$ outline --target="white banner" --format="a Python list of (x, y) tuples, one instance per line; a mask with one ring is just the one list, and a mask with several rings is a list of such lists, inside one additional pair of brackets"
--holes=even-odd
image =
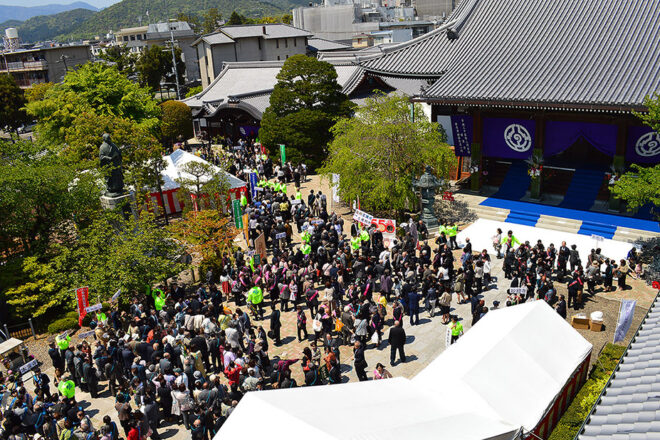
[(448, 348), (451, 344), (451, 336), (452, 336), (451, 332), (451, 328), (448, 326), (446, 329), (446, 341), (445, 339), (446, 347), (444, 348)]
[(341, 202), (338, 194), (339, 183), (340, 179), (340, 175), (338, 174), (333, 174), (332, 177), (332, 185), (333, 183), (332, 190), (332, 194), (333, 202), (337, 203)]
[(121, 293), (121, 289), (117, 289), (119, 290), (111, 297), (111, 301), (113, 301), (117, 300)]
[(293, 199), (295, 200), (291, 200), (291, 204), (294, 205), (296, 205), (301, 204), (301, 200), (299, 199)]
[(354, 220), (364, 225), (371, 225), (373, 218), (373, 216), (365, 212), (358, 209), (356, 209), (354, 214), (353, 217)]
[(89, 313), (102, 309), (102, 305), (103, 304), (99, 303), (92, 306), (90, 306), (86, 308), (85, 309), (86, 312)]
[(92, 336), (95, 332), (96, 331), (92, 330), (90, 331), (89, 331), (78, 334), (78, 338), (83, 339), (89, 336)]
[(320, 225), (324, 223), (325, 222), (321, 219), (314, 219), (316, 220), (311, 220), (310, 224), (311, 223), (313, 225)]
[(38, 366), (38, 359), (34, 359), (19, 367), (19, 370), (20, 374), (24, 374), (28, 371), (29, 371), (35, 367)]
[(613, 342), (615, 343), (623, 341), (631, 325), (634, 314), (634, 310), (636, 305), (636, 300), (622, 300), (618, 319)]

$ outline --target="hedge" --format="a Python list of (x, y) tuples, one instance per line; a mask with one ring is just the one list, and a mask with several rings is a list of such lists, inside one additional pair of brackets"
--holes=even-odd
[(578, 432), (607, 383), (614, 369), (625, 351), (626, 347), (608, 343), (603, 350), (598, 360), (594, 365), (588, 379), (579, 391), (551, 434), (548, 440), (572, 440), (577, 436)]
[(63, 331), (71, 329), (75, 329), (78, 325), (78, 318), (64, 317), (66, 318), (59, 319), (51, 323), (48, 327), (48, 332), (52, 334), (59, 333), (63, 332)]

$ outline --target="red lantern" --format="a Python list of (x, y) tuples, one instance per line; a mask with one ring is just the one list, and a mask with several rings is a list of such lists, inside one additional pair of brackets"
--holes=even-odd
[(652, 282), (652, 286), (655, 290), (656, 289), (660, 290), (660, 281), (654, 281)]

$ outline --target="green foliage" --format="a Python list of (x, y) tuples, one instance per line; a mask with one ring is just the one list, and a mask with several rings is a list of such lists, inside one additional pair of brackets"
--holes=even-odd
[(246, 24), (248, 19), (235, 11), (233, 11), (229, 19), (226, 23), (226, 25), (239, 25)]
[(277, 144), (285, 144), (287, 149), (287, 159), (294, 163), (304, 161), (313, 169), (320, 165), (326, 154), (325, 148), (331, 137), (330, 130), (336, 119), (349, 116), (355, 107), (342, 92), (337, 82), (337, 73), (331, 64), (303, 55), (294, 55), (285, 62), (277, 77), (278, 81), (270, 98), (270, 105), (263, 114), (259, 136), (263, 144), (278, 157)]
[(122, 73), (128, 75), (135, 72), (135, 66), (136, 58), (135, 54), (131, 53), (129, 47), (116, 45), (107, 48), (101, 53), (100, 58), (116, 65), (117, 69)]
[[(174, 82), (172, 56), (171, 51), (160, 46), (154, 45), (143, 50), (135, 65), (138, 75), (139, 81), (142, 86), (148, 86), (154, 91), (160, 89), (160, 84), (162, 79)], [(183, 74), (185, 71), (185, 66), (181, 58), (181, 48), (175, 47), (175, 56), (177, 63), (177, 71), (179, 78), (179, 84), (184, 82)]]
[(23, 108), (26, 102), (23, 91), (16, 83), (12, 75), (11, 74), (0, 74), (0, 129), (10, 131), (16, 130), (20, 126), (28, 120), (27, 116)]
[(51, 323), (48, 327), (48, 332), (52, 334), (58, 334), (68, 330), (76, 329), (78, 326), (78, 319), (76, 316), (75, 318), (65, 317), (66, 318), (59, 319)]
[(72, 226), (86, 224), (95, 209), (98, 209), (100, 190), (97, 185), (97, 176), (92, 173), (80, 173), (78, 166), (65, 161), (63, 157), (53, 154), (30, 142), (24, 141), (15, 144), (0, 140), (0, 210), (4, 213), (0, 218), (0, 254), (7, 252), (11, 254), (18, 252), (33, 255), (43, 252), (50, 240), (66, 241), (70, 235)]
[(589, 378), (577, 394), (551, 434), (548, 440), (573, 440), (590, 412), (608, 381), (618, 362), (625, 351), (625, 347), (608, 343), (603, 350), (598, 360), (594, 365)]
[(163, 138), (173, 141), (181, 137), (185, 140), (191, 138), (193, 134), (192, 123), (192, 115), (191, 108), (184, 103), (179, 101), (167, 101), (161, 104), (162, 112), (162, 119), (161, 128)]
[(219, 25), (220, 20), (222, 19), (222, 15), (217, 8), (210, 8), (203, 16), (203, 20), (201, 25), (202, 29), (202, 33), (205, 34), (211, 33), (215, 31)]
[(633, 210), (642, 206), (650, 202), (656, 206), (660, 206), (660, 165), (645, 167), (636, 164), (632, 164), (630, 171), (622, 175), (621, 177), (611, 188), (612, 193), (617, 197), (626, 201), (629, 209)]
[(142, 88), (131, 82), (114, 67), (98, 63), (87, 63), (75, 71), (68, 72), (65, 77), (63, 83), (54, 85), (47, 90), (43, 99), (29, 102), (26, 106), (29, 114), (38, 119), (37, 130), (40, 141), (56, 150), (60, 150), (65, 142), (67, 134), (73, 127), (74, 120), (84, 113), (92, 115), (111, 115), (127, 119), (154, 134), (158, 133), (160, 109), (152, 97), (148, 89)]
[(149, 21), (153, 23), (167, 20), (180, 14), (202, 18), (200, 12), (216, 8), (220, 16), (228, 16), (234, 11), (251, 18), (256, 18), (286, 13), (296, 6), (307, 5), (307, 0), (274, 0), (269, 2), (258, 0), (179, 0), (175, 1), (167, 0), (123, 0), (108, 7), (96, 13), (80, 25), (57, 37), (61, 41), (84, 38), (104, 33), (111, 29), (115, 30), (127, 27), (138, 26), (140, 15), (146, 23), (145, 12), (149, 10)]
[(92, 299), (99, 295), (102, 301), (109, 299), (119, 287), (127, 298), (143, 291), (145, 285), (160, 282), (179, 273), (184, 266), (176, 260), (182, 251), (180, 246), (170, 238), (168, 230), (159, 227), (150, 214), (143, 214), (137, 221), (130, 215), (128, 221), (116, 212), (100, 211), (95, 219), (86, 227), (78, 231), (77, 239), (64, 245), (54, 244), (40, 257), (26, 257), (23, 267), (28, 279), (20, 285), (6, 291), (8, 302), (12, 308), (12, 314), (20, 317), (37, 316), (72, 310), (76, 305), (71, 289), (88, 285)]
[(636, 114), (644, 123), (652, 128), (656, 132), (660, 133), (660, 92), (656, 92), (653, 96), (649, 96), (645, 97), (644, 101), (644, 105), (648, 108), (648, 112), (644, 113)]
[(197, 94), (202, 92), (203, 88), (201, 85), (199, 86), (193, 87), (188, 90), (185, 97), (188, 98), (189, 98)]
[(192, 206), (195, 211), (202, 209), (202, 205), (199, 201), (202, 197), (206, 197), (215, 203), (225, 203), (229, 186), (226, 172), (218, 172), (212, 164), (202, 162), (192, 161), (185, 164), (182, 168), (182, 176), (175, 180), (182, 186), (180, 192), (182, 197), (186, 199), (186, 208)]
[(95, 12), (87, 9), (80, 8), (49, 15), (41, 15), (33, 17), (19, 24), (17, 27), (20, 37), (23, 42), (30, 43), (52, 39), (57, 36), (81, 25), (87, 20), (95, 14)]
[(341, 119), (332, 129), (334, 138), (329, 147), (329, 156), (320, 172), (330, 178), (333, 173), (340, 174), (339, 194), (342, 199), (349, 202), (359, 197), (361, 205), (371, 212), (386, 212), (394, 210), (399, 213), (415, 204), (418, 198), (412, 188), (412, 178), (422, 174), (426, 165), (430, 165), (437, 177), (447, 177), (456, 160), (454, 155), (445, 143), (445, 138), (437, 123), (429, 122), (419, 105), (415, 105), (414, 123), (410, 117), (410, 103), (406, 97), (380, 94), (367, 100), (366, 104), (358, 109), (354, 117)]

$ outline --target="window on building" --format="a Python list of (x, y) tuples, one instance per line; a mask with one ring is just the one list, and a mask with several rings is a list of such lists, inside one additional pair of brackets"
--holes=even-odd
[(285, 48), (288, 48), (288, 39), (285, 38), (284, 40), (285, 44)]
[(129, 37), (127, 36), (123, 36), (123, 40), (124, 42), (128, 42), (129, 41)]
[(131, 35), (130, 38), (131, 41), (135, 41), (136, 37), (135, 39), (135, 35)]
[[(276, 48), (279, 48), (280, 47), (279, 40), (280, 39), (276, 39)], [(279, 60), (279, 57), (278, 58)]]
[(277, 56), (277, 60), (280, 60), (280, 56)]
[(286, 59), (290, 58), (289, 57), (289, 55), (286, 55)]
[(142, 35), (138, 34), (137, 36), (137, 40), (142, 40)]
[(260, 51), (262, 48), (261, 38), (258, 38), (258, 47)]
[(294, 47), (297, 47), (297, 38), (295, 38), (293, 39)]

